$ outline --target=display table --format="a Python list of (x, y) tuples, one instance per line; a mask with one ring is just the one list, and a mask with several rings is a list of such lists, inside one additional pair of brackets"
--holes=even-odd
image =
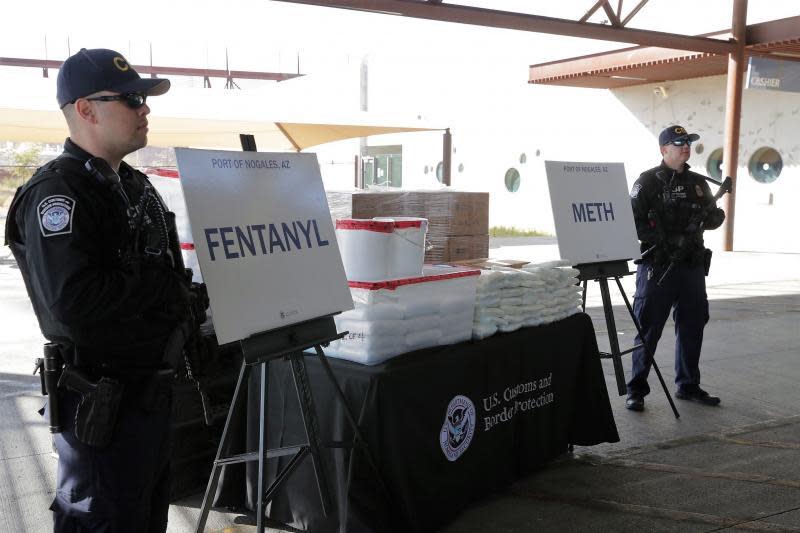
[[(338, 531), (339, 515), (345, 517), (346, 531), (432, 531), (445, 525), (472, 502), (505, 487), (566, 450), (569, 444), (590, 445), (619, 440), (608, 397), (592, 323), (586, 314), (578, 314), (556, 323), (493, 336), (482, 341), (432, 348), (401, 355), (375, 367), (329, 358), (331, 364), (390, 493), (387, 499), (362, 451), (357, 449), (351, 465), (347, 449), (327, 449), (323, 452), (335, 513), (323, 518), (310, 461), (306, 460), (274, 499), (269, 514), (277, 520), (311, 531)], [(304, 437), (291, 372), (284, 362), (272, 362), (269, 369), (268, 420), (268, 447), (293, 445)], [(323, 440), (352, 440), (352, 431), (316, 356), (306, 358)], [(225, 467), (215, 506), (252, 506), (257, 465)], [(258, 371), (251, 378), (248, 421), (237, 416), (242, 444), (247, 439), (250, 449), (257, 449)], [(270, 474), (274, 477), (276, 461), (269, 461)]]

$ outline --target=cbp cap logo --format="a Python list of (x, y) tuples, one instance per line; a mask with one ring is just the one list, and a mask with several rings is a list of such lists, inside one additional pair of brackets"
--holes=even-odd
[(440, 432), (440, 445), (443, 452), (449, 461), (455, 461), (464, 453), (469, 446), (474, 435), (476, 424), (476, 413), (474, 405), (470, 399), (465, 396), (458, 395), (451, 400), (448, 406), (444, 422)]
[(677, 135), (684, 135), (686, 134), (686, 130), (683, 128), (679, 126), (676, 126), (673, 131)]
[(47, 197), (40, 202), (37, 208), (39, 216), (40, 229), (44, 237), (49, 237), (57, 235), (68, 234), (72, 232), (72, 223), (76, 201), (68, 196), (62, 195), (53, 195)]
[(120, 56), (113, 57), (113, 63), (116, 68), (123, 72), (129, 71), (130, 67), (127, 62), (124, 58)]

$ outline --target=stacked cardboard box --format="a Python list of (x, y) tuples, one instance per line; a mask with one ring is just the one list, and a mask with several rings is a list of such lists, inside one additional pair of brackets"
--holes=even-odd
[[(428, 219), (427, 249), (425, 257), (425, 262), (436, 263), (485, 257), (488, 255), (488, 216), (489, 194), (478, 192), (440, 191), (399, 191), (397, 192), (362, 192), (352, 193), (328, 192), (328, 199), (333, 217), (365, 219), (383, 216), (397, 216), (420, 217)], [(351, 209), (347, 212), (348, 203)], [(348, 194), (351, 201), (347, 202)]]

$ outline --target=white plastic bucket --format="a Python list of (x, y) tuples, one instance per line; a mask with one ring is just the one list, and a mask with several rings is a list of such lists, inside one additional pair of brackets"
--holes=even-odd
[(375, 281), (390, 279), (390, 264), (391, 258), (390, 249), (394, 223), (390, 221), (380, 221), (369, 219), (341, 219), (336, 221), (336, 235), (347, 279), (354, 281)]
[(428, 220), (424, 218), (412, 217), (377, 217), (373, 220), (392, 222), (394, 225), (390, 243), (390, 255), (389, 278), (399, 278), (417, 276), (422, 273), (425, 251), (425, 239), (427, 231)]

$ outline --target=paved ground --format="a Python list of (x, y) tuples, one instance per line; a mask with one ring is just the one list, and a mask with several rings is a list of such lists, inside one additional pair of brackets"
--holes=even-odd
[[(654, 376), (644, 413), (631, 413), (624, 409), (624, 399), (617, 396), (611, 361), (602, 363), (622, 442), (580, 449), (468, 510), (446, 529), (446, 533), (556, 531), (800, 531), (800, 386), (800, 255), (718, 253), (708, 281), (712, 320), (707, 328), (701, 368), (704, 386), (724, 399), (720, 407), (712, 408), (676, 401), (682, 417), (676, 420)], [(31, 358), (38, 352), (41, 340), (17, 269), (9, 261), (7, 248), (0, 248), (0, 501), (0, 531), (47, 532), (51, 520), (46, 507), (52, 498), (55, 468), (46, 427), (35, 411), (41, 404), (37, 378), (31, 377)], [(494, 241), (492, 257), (544, 260), (558, 256), (552, 240)], [(192, 531), (200, 501), (198, 495), (171, 506), (169, 532)], [(602, 351), (609, 347), (597, 283), (589, 283), (588, 311), (594, 319)], [(618, 332), (623, 349), (633, 341), (633, 328), (615, 285), (611, 286)], [(668, 325), (656, 356), (671, 394), (673, 335)], [(252, 527), (234, 525), (233, 516), (213, 512), (206, 531), (253, 531)], [(632, 296), (633, 275), (622, 279), (628, 297)]]

